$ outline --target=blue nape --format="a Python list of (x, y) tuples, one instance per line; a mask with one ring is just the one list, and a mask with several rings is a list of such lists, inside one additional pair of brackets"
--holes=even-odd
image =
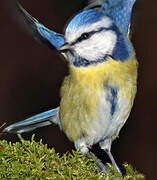
[(133, 54), (133, 47), (131, 43), (128, 38), (125, 37), (115, 25), (113, 25), (110, 29), (116, 33), (117, 35), (117, 41), (113, 50), (111, 57), (116, 60), (118, 60), (125, 61), (131, 58)]

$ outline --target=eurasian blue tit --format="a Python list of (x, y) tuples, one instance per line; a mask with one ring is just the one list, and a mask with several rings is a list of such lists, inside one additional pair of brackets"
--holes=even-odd
[[(90, 159), (91, 157), (89, 150), (94, 144), (99, 143), (100, 147), (107, 153), (113, 165), (119, 173), (121, 173), (111, 153), (111, 144), (118, 136), (120, 131), (127, 119), (131, 110), (136, 92), (137, 74), (137, 69), (138, 65), (133, 47), (129, 37), (130, 22), (133, 6), (136, 0), (100, 0), (91, 4), (72, 18), (72, 20), (68, 23), (63, 35), (50, 30), (41, 24), (29, 14), (17, 3), (17, 7), (29, 29), (33, 34), (35, 38), (46, 44), (50, 47), (55, 48), (63, 55), (68, 63), (69, 71), (69, 75), (65, 78), (61, 88), (61, 99), (60, 106), (55, 109), (50, 110), (27, 119), (13, 124), (5, 128), (3, 132), (14, 133), (21, 133), (30, 131), (42, 126), (49, 125), (53, 123), (57, 124), (60, 128), (72, 142), (74, 142), (76, 149), (80, 148), (83, 155), (85, 152)], [(106, 168), (103, 164), (96, 160), (96, 162), (102, 170), (106, 170)]]

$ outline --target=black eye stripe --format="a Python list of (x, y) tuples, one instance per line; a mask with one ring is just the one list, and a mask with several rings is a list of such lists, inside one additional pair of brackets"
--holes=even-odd
[(76, 44), (77, 43), (81, 42), (82, 41), (90, 38), (93, 34), (98, 33), (104, 30), (108, 30), (111, 28), (105, 28), (103, 27), (101, 28), (96, 31), (84, 32), (86, 33), (81, 34), (81, 36), (75, 40), (75, 41), (70, 44), (71, 46)]

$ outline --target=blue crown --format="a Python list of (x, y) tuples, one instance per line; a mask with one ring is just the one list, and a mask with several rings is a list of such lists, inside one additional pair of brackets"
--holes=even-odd
[(81, 27), (86, 26), (98, 21), (103, 17), (104, 17), (104, 13), (101, 11), (100, 11), (93, 9), (88, 9), (90, 10), (85, 10), (78, 14), (71, 20), (66, 29), (66, 31), (78, 29)]

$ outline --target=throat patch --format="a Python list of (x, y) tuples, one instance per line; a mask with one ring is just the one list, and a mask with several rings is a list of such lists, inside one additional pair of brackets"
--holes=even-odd
[(95, 60), (91, 61), (87, 60), (88, 59), (82, 58), (80, 57), (75, 59), (74, 57), (73, 65), (77, 67), (81, 67), (82, 66), (86, 67), (90, 65), (95, 65), (99, 63), (103, 63), (103, 62), (107, 61), (107, 57), (109, 57), (109, 56), (107, 53), (104, 58), (98, 59), (94, 61)]

